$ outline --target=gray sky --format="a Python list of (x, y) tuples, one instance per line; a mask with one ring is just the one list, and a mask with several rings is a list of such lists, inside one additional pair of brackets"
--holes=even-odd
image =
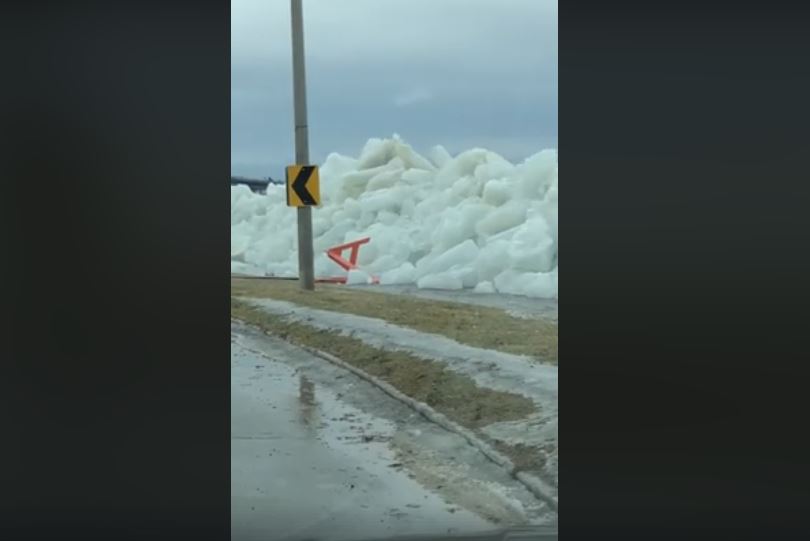
[[(486, 147), (516, 162), (541, 149), (557, 146), (557, 0), (303, 0), (311, 159), (320, 164), (331, 151), (357, 156), (367, 139), (398, 134), (422, 153), (435, 144), (442, 144), (453, 154), (472, 147)], [(289, 0), (231, 0), (232, 173), (245, 176), (283, 178), (283, 166), (294, 162)]]

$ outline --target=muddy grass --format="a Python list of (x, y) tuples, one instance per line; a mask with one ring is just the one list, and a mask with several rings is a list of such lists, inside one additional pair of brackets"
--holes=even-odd
[(545, 456), (541, 447), (522, 444), (508, 444), (504, 442), (495, 440), (492, 444), (498, 451), (510, 458), (515, 466), (517, 471), (522, 471), (531, 472), (536, 474), (542, 471), (546, 461)]
[(383, 319), (391, 323), (419, 331), (440, 334), (467, 345), (521, 355), (531, 356), (539, 360), (556, 363), (558, 359), (558, 338), (556, 322), (539, 319), (526, 319), (515, 317), (498, 308), (348, 289), (337, 285), (317, 284), (315, 292), (303, 291), (296, 280), (241, 278), (232, 277), (231, 282), (231, 295), (258, 298), (268, 298), (286, 301), (309, 307)]
[(439, 363), (418, 358), (404, 352), (382, 350), (365, 344), (360, 340), (330, 331), (318, 329), (298, 322), (289, 322), (282, 317), (268, 313), (239, 300), (231, 299), (231, 317), (259, 327), (294, 344), (309, 346), (334, 355), (364, 371), (385, 381), (412, 398), (425, 403), (454, 421), (468, 428), (477, 428), (496, 422), (522, 419), (537, 410), (530, 399), (520, 395), (479, 387), (470, 377), (448, 370)]

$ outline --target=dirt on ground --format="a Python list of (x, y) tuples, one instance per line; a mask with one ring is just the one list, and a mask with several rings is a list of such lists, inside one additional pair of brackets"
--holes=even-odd
[(532, 401), (525, 396), (480, 387), (468, 376), (450, 371), (439, 363), (422, 359), (400, 351), (387, 351), (370, 346), (357, 339), (297, 322), (289, 322), (283, 317), (268, 313), (236, 299), (231, 299), (231, 317), (249, 323), (292, 343), (311, 347), (331, 354), (390, 384), (410, 397), (425, 403), (461, 425), (473, 429), (497, 422), (521, 419), (537, 411)]
[(410, 436), (400, 431), (393, 438), (391, 444), (396, 454), (397, 460), (407, 467), (410, 477), (417, 480), (421, 485), (439, 493), (448, 502), (481, 516), (494, 523), (519, 524), (526, 521), (525, 512), (492, 492), (488, 484), (475, 479), (469, 475), (466, 464), (460, 463), (453, 457), (444, 457), (432, 450), (427, 450), (414, 442)]
[(556, 322), (543, 319), (526, 319), (513, 316), (498, 308), (365, 291), (329, 284), (317, 284), (315, 292), (302, 290), (297, 280), (231, 277), (231, 295), (258, 298), (268, 298), (285, 301), (308, 307), (382, 319), (391, 323), (419, 331), (443, 335), (466, 345), (532, 357), (543, 362), (557, 363), (558, 358), (558, 328)]
[(541, 447), (522, 444), (509, 444), (497, 440), (492, 442), (493, 446), (500, 452), (510, 458), (515, 466), (516, 471), (524, 471), (537, 474), (542, 471), (546, 461), (545, 456), (549, 449), (545, 449)]

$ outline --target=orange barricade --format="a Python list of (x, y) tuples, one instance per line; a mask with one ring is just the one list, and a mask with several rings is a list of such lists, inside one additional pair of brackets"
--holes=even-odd
[[(371, 237), (360, 239), (330, 248), (326, 252), (328, 257), (346, 271), (358, 270), (357, 261), (360, 246), (369, 242)], [(316, 280), (317, 282), (340, 283), (346, 284), (347, 277), (333, 277), (331, 278), (320, 278)], [(348, 249), (351, 249), (348, 262), (343, 256), (343, 252)], [(379, 278), (371, 276), (373, 284), (379, 284)]]

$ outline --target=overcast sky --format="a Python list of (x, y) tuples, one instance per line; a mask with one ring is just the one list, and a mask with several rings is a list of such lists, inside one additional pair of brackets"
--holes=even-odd
[[(453, 154), (472, 147), (486, 147), (516, 162), (544, 148), (557, 147), (557, 0), (303, 0), (311, 161), (321, 163), (332, 150), (356, 157), (367, 139), (397, 133), (421, 152), (441, 143)], [(290, 20), (290, 0), (231, 0), (232, 67), (232, 173), (245, 176), (283, 178), (283, 166), (294, 162)]]

